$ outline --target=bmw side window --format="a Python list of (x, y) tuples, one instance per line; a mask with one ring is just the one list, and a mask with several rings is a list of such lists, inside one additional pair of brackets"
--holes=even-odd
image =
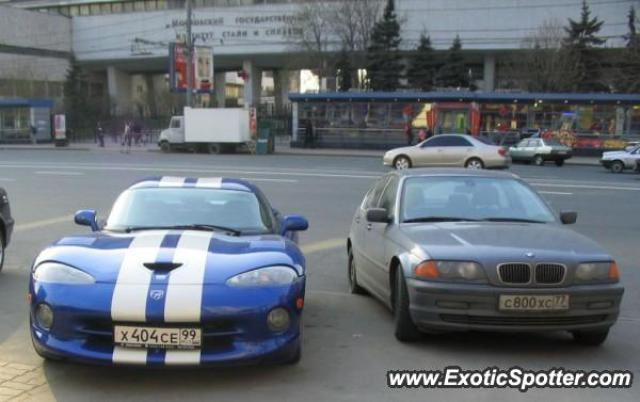
[(517, 145), (517, 147), (526, 147), (529, 141), (527, 140), (524, 140), (520, 141)]
[(398, 184), (398, 178), (392, 178), (387, 185), (385, 189), (382, 197), (380, 201), (380, 208), (383, 208), (387, 210), (389, 218), (393, 218), (393, 215), (395, 211), (395, 205), (397, 196)]

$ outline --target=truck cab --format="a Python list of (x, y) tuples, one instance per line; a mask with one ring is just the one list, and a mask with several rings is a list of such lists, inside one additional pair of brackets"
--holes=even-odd
[(170, 121), (169, 127), (161, 132), (158, 144), (163, 151), (168, 152), (172, 145), (182, 145), (185, 141), (184, 120), (183, 116), (173, 116)]

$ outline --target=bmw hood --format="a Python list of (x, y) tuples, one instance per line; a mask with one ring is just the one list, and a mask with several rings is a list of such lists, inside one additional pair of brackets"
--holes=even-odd
[(82, 270), (92, 275), (98, 283), (125, 283), (134, 285), (148, 283), (148, 276), (152, 273), (158, 274), (163, 273), (180, 276), (182, 284), (221, 284), (234, 275), (254, 269), (274, 265), (288, 265), (299, 269), (305, 264), (302, 256), (295, 243), (276, 235), (261, 235), (236, 237), (204, 231), (175, 231), (147, 231), (128, 234), (98, 233), (63, 238), (46, 249), (38, 256), (35, 265), (47, 261), (59, 262)]
[(593, 241), (573, 231), (556, 224), (501, 223), (495, 222), (455, 222), (446, 223), (406, 225), (401, 229), (411, 244), (418, 246), (428, 254), (429, 258), (438, 259), (454, 259), (481, 260), (497, 258), (520, 262), (528, 252), (540, 259), (548, 259), (560, 262), (593, 261), (612, 259), (607, 252)]

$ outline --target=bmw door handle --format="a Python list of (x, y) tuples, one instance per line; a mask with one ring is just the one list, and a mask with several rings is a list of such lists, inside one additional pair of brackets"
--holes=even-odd
[(372, 224), (368, 223), (370, 224), (367, 224), (367, 230), (371, 230), (372, 228)]

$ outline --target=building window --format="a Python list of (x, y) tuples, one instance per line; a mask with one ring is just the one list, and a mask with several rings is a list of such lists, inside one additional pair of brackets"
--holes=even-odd
[(101, 14), (100, 8), (100, 4), (92, 4), (88, 7), (90, 7), (90, 14), (93, 15), (97, 15)]
[(143, 0), (139, 0), (134, 2), (134, 7), (135, 11), (144, 11), (145, 9), (145, 3)]
[(157, 9), (159, 10), (163, 10), (167, 9), (167, 1), (165, 0), (157, 0)]
[(69, 8), (69, 12), (71, 16), (77, 16), (81, 13), (80, 12), (79, 6), (70, 6)]
[(82, 5), (78, 7), (80, 7), (80, 11), (79, 15), (83, 16), (87, 16), (90, 15), (90, 9), (89, 5)]
[(134, 2), (127, 2), (123, 4), (125, 14), (126, 13), (133, 12), (134, 10)]
[(8, 97), (13, 97), (13, 87), (12, 80), (4, 79), (0, 79), (0, 98), (1, 96)]
[(63, 95), (63, 83), (61, 82), (49, 82), (49, 97), (54, 98), (61, 98)]
[(111, 12), (114, 13), (122, 13), (123, 11), (123, 3), (112, 3), (111, 6)]
[(145, 3), (145, 9), (148, 11), (153, 11), (157, 10), (157, 5), (155, 0), (146, 0)]
[(112, 12), (112, 4), (110, 3), (104, 3), (100, 5), (102, 14), (111, 14)]

